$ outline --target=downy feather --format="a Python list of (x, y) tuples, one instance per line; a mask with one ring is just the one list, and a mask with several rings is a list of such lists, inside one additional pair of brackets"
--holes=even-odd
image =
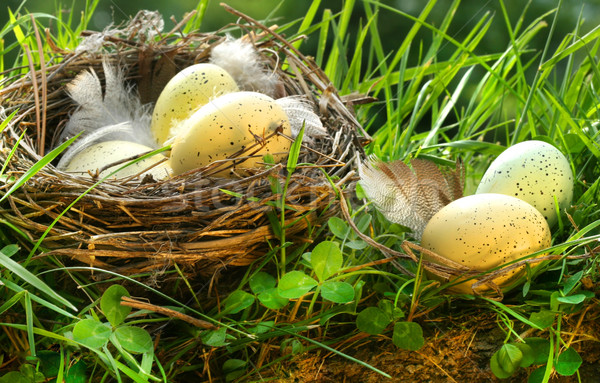
[(156, 146), (150, 132), (151, 113), (148, 106), (142, 105), (138, 95), (132, 88), (126, 85), (123, 71), (104, 60), (103, 67), (105, 78), (105, 89), (103, 94), (100, 80), (95, 72), (91, 69), (78, 74), (67, 86), (67, 93), (78, 106), (66, 125), (59, 138), (59, 144), (70, 138), (80, 134), (79, 139), (65, 151), (58, 166), (66, 166), (66, 161), (85, 148), (95, 143), (110, 140), (122, 140), (136, 142), (151, 147)]
[(280, 105), (286, 113), (290, 122), (293, 138), (297, 137), (304, 124), (305, 126), (305, 130), (303, 138), (303, 141), (309, 143), (314, 143), (314, 138), (327, 137), (327, 132), (318, 116), (313, 110), (310, 103), (303, 96), (288, 96), (276, 100), (276, 103)]
[(211, 52), (210, 62), (226, 70), (233, 78), (241, 90), (254, 91), (273, 96), (275, 92), (275, 86), (277, 82), (277, 78), (272, 72), (267, 71), (254, 45), (250, 42), (240, 39), (229, 38), (222, 43), (214, 47)]

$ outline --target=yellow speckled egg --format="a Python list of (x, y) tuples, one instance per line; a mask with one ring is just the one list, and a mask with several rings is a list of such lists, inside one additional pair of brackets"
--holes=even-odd
[[(67, 165), (64, 170), (65, 172), (78, 173), (85, 175), (89, 174), (88, 171), (94, 172), (99, 169), (114, 162), (145, 153), (153, 150), (152, 148), (134, 142), (114, 140), (97, 143), (90, 146), (75, 155)], [(161, 153), (132, 164), (113, 175), (118, 178), (124, 178), (132, 176), (141, 172), (165, 158)], [(143, 174), (151, 174), (156, 180), (160, 180), (168, 178), (172, 175), (172, 171), (169, 159), (151, 168)], [(122, 163), (118, 165), (105, 170), (100, 173), (100, 177), (107, 175), (126, 163)]]
[[(176, 175), (207, 165), (215, 161), (222, 160), (233, 157), (236, 153), (247, 148), (257, 142), (261, 142), (279, 129), (287, 136), (291, 136), (291, 127), (287, 116), (283, 109), (270, 97), (260, 93), (252, 92), (235, 92), (218, 97), (201, 108), (184, 122), (172, 145), (171, 162), (174, 173)], [(241, 162), (236, 162), (234, 169), (220, 172), (219, 176), (227, 176), (234, 173), (242, 173), (244, 169), (263, 167), (262, 162), (262, 155), (271, 154), (278, 163), (286, 158), (291, 144), (290, 140), (280, 135), (276, 134), (266, 140), (264, 146), (250, 158)]]
[(177, 132), (171, 130), (182, 121), (186, 119), (211, 99), (220, 95), (238, 91), (238, 87), (231, 75), (222, 68), (216, 65), (208, 63), (201, 63), (187, 67), (174, 76), (163, 89), (155, 105), (152, 116), (151, 129), (157, 143), (161, 146)]
[(573, 174), (569, 162), (562, 152), (552, 145), (542, 141), (533, 140), (522, 142), (508, 148), (495, 159), (485, 173), (475, 193), (498, 193), (514, 196), (527, 202), (539, 210), (552, 227), (558, 220), (555, 204), (555, 197), (560, 210), (570, 207), (573, 196)]
[[(549, 247), (551, 243), (551, 233), (547, 222), (539, 211), (529, 204), (518, 198), (501, 194), (488, 193), (466, 196), (454, 201), (444, 207), (432, 217), (424, 230), (421, 245), (439, 255), (478, 272), (486, 272), (496, 267), (526, 256)], [(523, 269), (522, 267), (494, 279), (494, 283), (501, 287), (505, 285)], [(452, 287), (453, 292), (473, 293), (472, 284), (477, 280), (470, 280)], [(485, 284), (477, 287), (478, 292), (487, 290)], [(425, 254), (424, 259), (435, 261)]]

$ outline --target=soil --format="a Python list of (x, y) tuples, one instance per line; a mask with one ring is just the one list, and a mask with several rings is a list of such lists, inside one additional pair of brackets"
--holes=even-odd
[[(380, 382), (456, 382), (460, 383), (471, 382), (527, 382), (529, 374), (535, 367), (520, 369), (510, 379), (500, 380), (494, 376), (489, 367), (489, 361), (494, 352), (502, 345), (505, 335), (496, 321), (489, 317), (462, 323), (444, 323), (444, 321), (432, 320), (420, 322), (427, 332), (425, 345), (419, 351), (407, 351), (396, 348), (388, 337), (366, 337), (342, 348), (334, 347), (345, 353), (389, 374), (391, 379), (349, 360), (323, 350), (317, 350), (302, 354), (272, 370), (270, 374), (261, 372), (261, 378), (254, 377), (253, 381), (265, 380), (286, 383), (347, 382), (373, 383)], [(600, 382), (600, 323), (598, 319), (600, 310), (596, 303), (594, 309), (587, 311), (582, 321), (578, 324), (581, 314), (565, 319), (563, 329), (563, 341), (571, 344), (582, 357), (583, 363), (579, 370), (579, 379), (577, 374), (569, 377), (553, 374), (551, 382), (560, 383), (580, 382), (589, 383)], [(540, 336), (545, 334), (529, 333), (526, 336)]]

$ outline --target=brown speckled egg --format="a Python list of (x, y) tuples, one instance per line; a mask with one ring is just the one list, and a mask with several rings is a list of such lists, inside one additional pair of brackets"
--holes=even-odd
[[(142, 154), (153, 150), (152, 148), (134, 142), (114, 140), (102, 142), (90, 146), (74, 156), (64, 169), (65, 172), (74, 173), (82, 175), (89, 175), (88, 171), (92, 173), (101, 168), (112, 163), (134, 156)], [(169, 160), (163, 161), (166, 156), (160, 154), (155, 155), (132, 164), (121, 170), (113, 176), (117, 178), (126, 178), (137, 174), (149, 168), (158, 162), (164, 161), (157, 165), (148, 170), (144, 174), (151, 174), (157, 180), (165, 179), (171, 176), (172, 172)], [(100, 173), (100, 177), (104, 177), (126, 163), (122, 163), (107, 169)]]
[(263, 155), (271, 154), (278, 163), (287, 157), (291, 143), (289, 139), (277, 134), (267, 139), (273, 133), (279, 128), (285, 136), (291, 137), (291, 127), (287, 116), (283, 109), (270, 97), (260, 93), (252, 92), (235, 92), (218, 97), (205, 105), (184, 122), (172, 145), (171, 160), (174, 174), (178, 175), (193, 169), (205, 166), (216, 161), (233, 157), (237, 152), (245, 149), (257, 142), (266, 139), (265, 145), (251, 158), (235, 164), (235, 169), (221, 172), (219, 176), (227, 176), (244, 169), (262, 167)]
[(211, 99), (220, 95), (238, 91), (238, 87), (231, 75), (222, 68), (216, 65), (207, 63), (200, 63), (188, 67), (179, 72), (170, 80), (162, 91), (154, 107), (151, 125), (151, 130), (157, 142), (161, 146), (177, 132), (171, 130), (182, 121), (186, 119)]
[[(425, 228), (422, 238), (421, 245), (439, 255), (476, 271), (484, 272), (549, 247), (551, 243), (551, 234), (549, 226), (540, 212), (527, 203), (517, 198), (501, 194), (488, 193), (467, 196), (456, 200), (447, 205), (434, 215)], [(507, 275), (494, 279), (494, 283), (501, 287), (507, 283), (521, 271), (524, 267), (514, 270)], [(476, 280), (471, 280), (452, 287), (453, 291), (465, 293), (473, 293), (471, 286)], [(424, 259), (434, 261), (424, 254)], [(482, 291), (486, 290), (486, 286), (481, 286)]]
[(498, 193), (514, 196), (527, 202), (540, 211), (552, 227), (558, 220), (555, 205), (555, 197), (561, 211), (570, 206), (573, 196), (573, 175), (568, 159), (555, 147), (543, 141), (530, 140), (522, 142), (508, 148), (494, 160), (484, 175), (475, 193)]

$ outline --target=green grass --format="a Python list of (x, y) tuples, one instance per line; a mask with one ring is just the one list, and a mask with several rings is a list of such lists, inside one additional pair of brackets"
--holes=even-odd
[[(501, 302), (479, 297), (450, 295), (436, 282), (427, 279), (419, 263), (398, 261), (410, 273), (403, 273), (384, 261), (380, 251), (368, 245), (343, 219), (336, 217), (325, 227), (306, 234), (319, 242), (289, 251), (284, 234), (268, 255), (247, 269), (219, 299), (199, 299), (193, 283), (176, 268), (165, 272), (180, 279), (170, 292), (139, 283), (147, 274), (131, 279), (109, 271), (95, 270), (94, 274), (110, 278), (101, 282), (93, 280), (85, 267), (68, 268), (52, 257), (35, 257), (44, 251), (34, 243), (32, 252), (16, 251), (8, 234), (0, 236), (4, 248), (0, 253), (0, 322), (1, 365), (17, 355), (29, 355), (19, 363), (6, 364), (22, 377), (37, 373), (89, 380), (179, 381), (205, 374), (205, 366), (229, 380), (259, 379), (255, 367), (260, 349), (267, 353), (258, 372), (266, 376), (282, 373), (277, 364), (300, 357), (303, 352), (323, 349), (388, 377), (389, 373), (359, 360), (335, 346), (359, 333), (387, 335), (398, 349), (417, 350), (427, 341), (418, 318), (447, 315), (448, 302), (458, 303), (466, 312), (481, 311), (494, 314), (506, 339), (492, 359), (492, 369), (498, 376), (515, 372), (544, 347), (550, 350), (534, 372), (530, 381), (548, 382), (553, 370), (568, 374), (567, 367), (578, 363), (572, 340), (562, 329), (567, 318), (599, 302), (584, 287), (584, 281), (598, 281), (597, 258), (569, 259), (565, 255), (580, 255), (591, 251), (600, 237), (599, 174), (600, 71), (598, 67), (600, 27), (581, 33), (581, 20), (574, 20), (572, 33), (557, 37), (556, 25), (562, 5), (527, 22), (527, 6), (519, 18), (512, 20), (503, 1), (500, 14), (481, 14), (469, 24), (468, 34), (452, 35), (457, 13), (466, 11), (458, 0), (450, 4), (429, 0), (418, 13), (409, 14), (377, 1), (346, 1), (340, 12), (322, 8), (320, 0), (313, 0), (304, 19), (280, 22), (288, 37), (305, 34), (315, 41), (315, 59), (343, 95), (356, 92), (377, 97), (380, 101), (355, 108), (358, 117), (374, 140), (365, 150), (383, 160), (426, 158), (447, 166), (460, 157), (466, 168), (466, 193), (473, 193), (488, 164), (507, 146), (533, 138), (551, 142), (567, 156), (576, 178), (574, 203), (553, 233), (550, 253), (564, 256), (529, 269)], [(0, 29), (0, 67), (15, 74), (51, 61), (52, 51), (43, 31), (45, 21), (53, 20), (52, 42), (61, 48), (74, 49), (99, 2), (87, 1), (82, 17), (11, 12), (12, 23)], [(144, 310), (125, 315), (127, 328), (147, 329), (156, 346), (135, 354), (136, 342), (116, 337), (118, 325), (101, 308), (102, 291), (109, 285), (126, 281), (144, 292), (150, 300), (161, 299), (169, 308), (218, 325), (218, 329), (203, 329)], [(355, 206), (351, 214), (358, 229), (384, 245), (398, 250), (407, 230), (386, 220), (372, 206)], [(381, 17), (410, 25), (407, 33), (391, 51), (381, 35)], [(494, 22), (503, 23), (502, 33), (508, 37), (508, 45), (495, 53), (481, 47)], [(20, 179), (1, 178), (13, 188), (4, 189), (1, 201), (61, 151), (52, 152)], [(196, 14), (182, 30), (186, 33), (200, 27), (207, 1), (199, 1)], [(81, 338), (87, 327), (99, 330), (110, 327), (100, 345)], [(522, 328), (535, 329), (542, 340), (521, 339)], [(4, 63), (4, 53), (20, 52), (15, 63)], [(445, 16), (433, 23), (432, 13), (443, 6)], [(4, 47), (2, 38), (13, 34), (18, 42)], [(272, 220), (283, 234), (284, 216)], [(41, 44), (43, 56), (25, 53)], [(547, 42), (542, 48), (531, 45), (540, 36)], [(25, 235), (18, 227), (5, 226), (12, 234)], [(186, 303), (172, 296), (192, 296)], [(3, 129), (14, 116), (8, 116), (0, 125)], [(294, 45), (301, 50), (305, 43), (298, 40)], [(355, 14), (364, 15), (356, 24)]]

